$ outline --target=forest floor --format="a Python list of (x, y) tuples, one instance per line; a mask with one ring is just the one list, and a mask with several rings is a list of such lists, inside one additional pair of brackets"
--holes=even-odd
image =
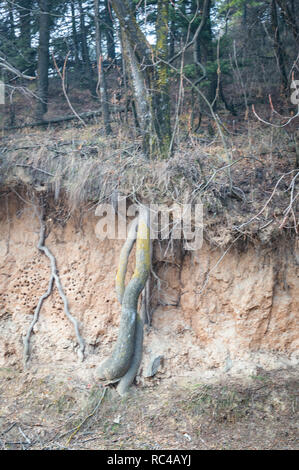
[(1, 450), (24, 449), (43, 449), (47, 450), (70, 449), (125, 450), (208, 449), (222, 450), (237, 449), (298, 449), (298, 374), (292, 369), (269, 372), (260, 369), (258, 375), (248, 377), (247, 383), (229, 379), (220, 383), (188, 383), (174, 384), (164, 383), (133, 387), (127, 397), (121, 398), (113, 387), (104, 388), (98, 384), (88, 384), (69, 376), (59, 382), (56, 374), (40, 374), (2, 367), (0, 386), (1, 405), (0, 414), (0, 446)]

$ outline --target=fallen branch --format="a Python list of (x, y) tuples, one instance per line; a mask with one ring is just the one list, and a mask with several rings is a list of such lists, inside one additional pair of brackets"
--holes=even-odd
[(29, 168), (33, 170), (41, 172), (49, 176), (50, 176), (54, 177), (55, 176), (51, 173), (47, 171), (33, 166), (28, 164), (16, 164), (16, 167), (20, 167)]
[(107, 388), (105, 387), (103, 390), (103, 392), (99, 401), (94, 409), (89, 415), (85, 417), (83, 421), (77, 426), (68, 439), (66, 443), (66, 445), (67, 447), (74, 436), (75, 436), (88, 419), (94, 415), (102, 402), (106, 392)]
[(36, 77), (29, 76), (23, 73), (17, 69), (12, 65), (4, 58), (2, 57), (0, 57), (0, 67), (7, 70), (11, 73), (15, 75), (15, 77), (17, 77), (30, 80), (31, 81), (36, 79)]
[[(21, 129), (29, 127), (34, 127), (47, 125), (56, 124), (63, 122), (71, 121), (72, 120), (77, 119), (77, 116), (73, 115), (66, 115), (68, 116), (63, 116), (46, 120), (38, 121), (30, 123), (28, 123), (18, 126), (4, 127), (3, 130), (10, 130)], [(102, 110), (93, 110), (95, 111), (90, 111), (79, 114), (78, 113), (79, 118), (90, 118), (94, 117), (99, 116), (102, 114)], [(120, 107), (113, 106), (110, 111), (113, 113), (119, 113), (124, 111), (126, 109), (123, 107), (118, 106)]]

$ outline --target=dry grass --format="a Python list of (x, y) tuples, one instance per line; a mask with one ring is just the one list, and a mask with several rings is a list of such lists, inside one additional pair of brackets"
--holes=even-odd
[(162, 384), (132, 389), (128, 397), (120, 398), (113, 387), (107, 390), (104, 397), (102, 387), (97, 385), (91, 386), (72, 377), (59, 382), (55, 378), (48, 375), (39, 377), (7, 370), (0, 370), (4, 390), (0, 421), (0, 447), (7, 449), (151, 449), (298, 449), (297, 432), (298, 404), (298, 383), (292, 370), (271, 372), (260, 371), (258, 376), (250, 377), (243, 383), (230, 381), (214, 384), (192, 384), (188, 385)]
[[(183, 129), (178, 139), (180, 143), (171, 159), (163, 161), (145, 159), (141, 152), (139, 138), (132, 139), (132, 132), (119, 123), (114, 125), (115, 136), (107, 140), (98, 124), (91, 124), (86, 127), (70, 127), (33, 131), (23, 131), (15, 135), (8, 134), (2, 138), (0, 163), (1, 167), (0, 184), (3, 192), (14, 190), (53, 195), (56, 202), (60, 199), (70, 212), (79, 208), (90, 209), (99, 202), (109, 201), (113, 192), (117, 191), (133, 201), (137, 200), (147, 203), (204, 203), (206, 237), (218, 244), (222, 240), (224, 245), (241, 233), (245, 238), (261, 236), (263, 241), (280, 236), (283, 222), (284, 231), (289, 234), (296, 229), (295, 204), (284, 221), (284, 216), (290, 202), (291, 190), (290, 184), (297, 172), (293, 171), (284, 177), (275, 189), (275, 185), (281, 175), (294, 170), (295, 152), (285, 131), (281, 129), (266, 128), (262, 129), (260, 125), (252, 123), (239, 135), (226, 134), (227, 150), (223, 149), (222, 140), (216, 136), (211, 137), (203, 130), (200, 135), (186, 134)], [(253, 217), (252, 223), (246, 223)]]

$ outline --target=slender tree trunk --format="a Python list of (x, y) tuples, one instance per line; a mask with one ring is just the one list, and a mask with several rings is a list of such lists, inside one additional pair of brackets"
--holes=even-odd
[[(201, 49), (200, 45), (201, 41), (201, 37), (200, 34), (199, 34), (196, 39), (195, 43), (193, 47), (193, 55), (195, 64), (198, 64), (196, 63), (201, 62)], [(196, 0), (192, 0), (191, 9), (192, 16), (196, 14), (199, 15), (198, 1)], [(195, 29), (197, 28), (197, 24), (195, 24)]]
[(101, 103), (103, 111), (103, 117), (106, 136), (112, 133), (110, 122), (110, 117), (108, 97), (106, 79), (103, 63), (102, 47), (101, 42), (101, 34), (99, 22), (99, 0), (94, 0), (94, 15), (95, 19), (96, 39), (96, 52), (98, 75), (98, 84), (99, 86)]
[(280, 37), (279, 27), (278, 24), (277, 9), (276, 0), (271, 0), (271, 23), (273, 35), (275, 52), (277, 59), (278, 66), (281, 77), (281, 83), (283, 90), (284, 94), (286, 93), (288, 86), (288, 82), (284, 58), (285, 54)]
[[(192, 16), (201, 14), (201, 22), (202, 26), (201, 30), (197, 36), (193, 46), (193, 57), (198, 77), (194, 84), (197, 85), (205, 78), (208, 78), (210, 82), (208, 96), (210, 103), (214, 100), (216, 88), (215, 83), (217, 84), (217, 77), (214, 72), (210, 72), (207, 77), (204, 76), (204, 71), (202, 64), (207, 65), (208, 62), (213, 62), (214, 58), (214, 51), (212, 41), (212, 32), (210, 19), (211, 1), (208, 0), (205, 8), (205, 0), (198, 1), (196, 0), (192, 0), (191, 9)], [(198, 30), (198, 24), (195, 23), (193, 34)]]
[(76, 21), (75, 12), (75, 2), (76, 1), (72, 0), (71, 5), (72, 25), (72, 34), (74, 50), (75, 60), (75, 64), (77, 69), (80, 69), (79, 50), (79, 42), (78, 38)]
[[(197, 64), (201, 62), (201, 49), (200, 44), (201, 46), (201, 40), (200, 35), (198, 35), (194, 44), (193, 55), (195, 64)], [(200, 72), (200, 68), (198, 68), (198, 72)]]
[(15, 26), (13, 10), (13, 3), (12, 5), (10, 1), (7, 1), (7, 5), (9, 13), (9, 39), (12, 41), (16, 40), (15, 39)]
[(176, 20), (175, 22), (176, 16), (176, 12), (174, 7), (170, 2), (169, 9), (170, 16), (170, 20), (169, 49), (169, 59), (170, 59), (174, 56), (175, 52), (176, 29)]
[[(197, 37), (194, 46), (194, 61), (197, 65), (202, 62), (204, 65), (208, 66), (207, 78), (209, 82), (207, 97), (208, 101), (213, 104), (213, 108), (215, 111), (217, 104), (217, 100), (215, 100), (217, 89), (217, 71), (215, 70), (214, 59), (214, 50), (212, 29), (211, 20), (211, 9), (212, 5), (211, 0), (208, 0), (206, 10), (204, 8), (204, 0), (200, 0), (199, 5), (199, 12), (204, 16), (203, 21), (204, 21), (202, 29), (200, 33)], [(197, 0), (192, 0), (192, 13), (195, 14), (198, 9)], [(202, 75), (202, 70), (198, 65), (198, 73)]]
[(33, 0), (23, 0), (19, 3), (20, 33), (20, 37), (19, 39), (20, 43), (20, 47), (22, 51), (22, 55), (24, 62), (22, 68), (29, 75), (33, 75), (35, 70), (34, 63), (34, 53), (31, 47), (31, 21), (32, 15), (30, 11), (33, 5)]
[(237, 113), (235, 109), (233, 104), (228, 103), (228, 102), (226, 99), (223, 89), (222, 81), (220, 79), (219, 88), (219, 93), (220, 97), (224, 104), (226, 109), (230, 112), (235, 116), (237, 115)]
[(245, 28), (247, 28), (247, 0), (244, 0), (243, 6), (242, 19), (242, 26)]
[[(145, 155), (149, 157), (152, 155), (153, 151), (155, 135), (154, 114), (152, 108), (152, 97), (150, 91), (152, 88), (152, 49), (146, 38), (138, 26), (131, 8), (131, 4), (126, 0), (112, 0), (110, 1), (120, 23), (123, 48), (126, 64), (128, 64), (127, 70), (130, 70), (130, 76), (135, 98), (138, 119), (143, 138), (143, 150)], [(140, 64), (144, 64), (145, 68), (141, 70)]]
[(157, 10), (156, 33), (157, 40), (156, 47), (157, 58), (165, 61), (158, 64), (155, 69), (157, 86), (157, 90), (155, 98), (156, 126), (158, 133), (161, 155), (168, 156), (170, 149), (171, 135), (170, 112), (169, 78), (169, 68), (166, 62), (167, 62), (169, 54), (168, 49), (168, 23), (169, 13), (168, 0), (157, 0)]
[(170, 32), (169, 49), (169, 58), (173, 57), (175, 53), (175, 25), (174, 21), (171, 21), (170, 28)]
[(39, 36), (38, 59), (38, 95), (39, 99), (37, 103), (36, 112), (36, 116), (38, 120), (42, 120), (43, 116), (47, 111), (48, 95), (48, 79), (49, 57), (49, 24), (50, 26), (49, 16), (50, 0), (39, 0), (39, 7), (40, 11), (39, 16)]
[(286, 0), (276, 0), (277, 3), (281, 10), (287, 25), (291, 29), (294, 36), (295, 41), (298, 41), (299, 35), (299, 30), (298, 25), (296, 21), (296, 17), (294, 4), (292, 1), (291, 5), (291, 9), (289, 6)]
[[(206, 57), (206, 61), (212, 65), (215, 59), (214, 54), (214, 48), (212, 39), (213, 39), (212, 31), (211, 18), (211, 0), (210, 0), (208, 5), (208, 9), (207, 18), (204, 30), (203, 35), (206, 39), (205, 43)], [(213, 105), (213, 109), (216, 110), (217, 106), (217, 99), (215, 99), (216, 95), (217, 87), (217, 72), (213, 66), (209, 78), (209, 82), (210, 82), (208, 95), (208, 99)]]
[(89, 53), (87, 41), (87, 33), (85, 23), (85, 15), (82, 3), (82, 0), (78, 0), (79, 9), (80, 13), (80, 33), (81, 41), (82, 55), (82, 59), (84, 70), (84, 75), (86, 79), (91, 93), (94, 94), (95, 88), (92, 78), (93, 74), (89, 56)]
[(107, 49), (108, 57), (110, 60), (114, 60), (116, 56), (115, 47), (114, 33), (113, 20), (111, 8), (109, 0), (105, 0), (104, 5), (105, 3), (104, 16), (103, 21), (105, 25), (105, 32), (107, 44)]

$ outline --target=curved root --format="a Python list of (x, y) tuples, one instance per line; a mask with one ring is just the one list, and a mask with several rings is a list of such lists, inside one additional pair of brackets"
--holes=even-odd
[(24, 345), (24, 359), (25, 365), (28, 360), (30, 355), (29, 346), (30, 337), (34, 326), (38, 320), (40, 310), (42, 306), (43, 302), (51, 293), (53, 286), (54, 281), (64, 304), (64, 308), (66, 315), (71, 322), (74, 326), (75, 331), (79, 345), (78, 357), (82, 360), (84, 359), (84, 351), (85, 347), (84, 342), (79, 332), (78, 322), (70, 313), (67, 299), (64, 293), (59, 276), (57, 272), (56, 261), (54, 256), (48, 248), (44, 245), (45, 237), (45, 225), (42, 219), (42, 216), (38, 214), (38, 219), (39, 217), (41, 227), (40, 230), (40, 235), (38, 245), (38, 249), (44, 253), (50, 260), (51, 266), (51, 275), (48, 287), (48, 289), (40, 298), (34, 314), (34, 317), (26, 335), (23, 341)]
[(78, 356), (82, 361), (84, 358), (84, 351), (85, 347), (84, 342), (80, 334), (77, 320), (71, 315), (69, 310), (68, 301), (64, 293), (58, 273), (57, 275), (56, 261), (54, 256), (46, 246), (42, 246), (40, 249), (47, 255), (50, 260), (51, 264), (51, 270), (53, 279), (54, 278), (56, 286), (63, 301), (65, 313), (68, 318), (74, 327), (79, 346)]
[(128, 259), (136, 239), (137, 235), (138, 221), (138, 216), (132, 222), (130, 228), (128, 232), (128, 236), (121, 250), (118, 268), (116, 276), (116, 293), (118, 299), (121, 305), (125, 289), (125, 278), (127, 269)]
[[(126, 384), (133, 381), (136, 374), (136, 372), (132, 380), (130, 378), (136, 366), (131, 370), (131, 365), (138, 362), (134, 358), (136, 350), (136, 340), (139, 344), (141, 339), (141, 352), (142, 348), (143, 331), (140, 337), (140, 329), (141, 325), (140, 318), (137, 314), (138, 301), (140, 294), (144, 288), (150, 269), (150, 244), (149, 211), (146, 209), (141, 209), (138, 219), (138, 227), (136, 245), (136, 261), (135, 270), (132, 278), (125, 289), (124, 282), (129, 254), (133, 246), (132, 239), (125, 243), (125, 248), (122, 252), (121, 257), (121, 265), (119, 269), (116, 282), (118, 293), (122, 301), (122, 311), (117, 342), (110, 357), (103, 362), (97, 369), (97, 374), (100, 379), (112, 380), (122, 376), (124, 380), (120, 390), (129, 388)], [(130, 227), (133, 231), (134, 224)], [(127, 380), (125, 377), (128, 372)]]
[(118, 384), (117, 389), (118, 393), (122, 396), (127, 393), (137, 374), (141, 361), (142, 357), (143, 341), (143, 329), (144, 325), (142, 320), (137, 313), (135, 333), (134, 347), (134, 351), (131, 360), (130, 366), (125, 375), (121, 379)]
[(23, 340), (24, 348), (24, 363), (26, 364), (29, 359), (30, 355), (29, 343), (32, 332), (34, 327), (38, 320), (40, 311), (44, 300), (50, 295), (52, 290), (54, 278), (55, 277), (51, 276), (48, 287), (48, 289), (40, 298), (37, 306), (34, 313), (34, 316), (26, 335)]

